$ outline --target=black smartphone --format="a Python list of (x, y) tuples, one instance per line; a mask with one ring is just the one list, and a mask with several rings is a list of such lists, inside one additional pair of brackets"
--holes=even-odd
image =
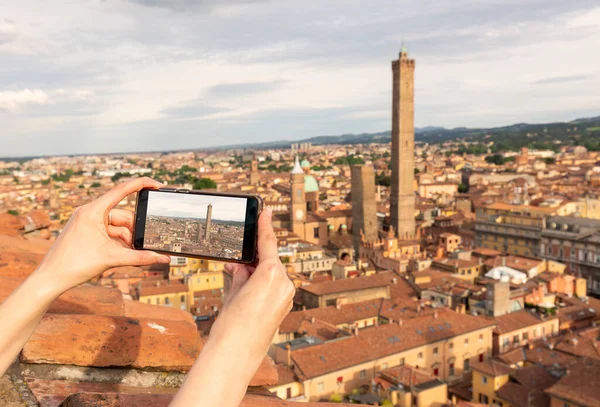
[(157, 190), (145, 189), (138, 192), (136, 208), (133, 245), (135, 249), (156, 251), (164, 254), (203, 258), (244, 263), (253, 263), (256, 259), (258, 219), (262, 206), (262, 199), (256, 195), (227, 194), (171, 188), (165, 188)]

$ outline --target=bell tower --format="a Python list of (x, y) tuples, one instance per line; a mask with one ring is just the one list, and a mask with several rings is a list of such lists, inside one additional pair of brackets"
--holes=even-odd
[(296, 155), (295, 165), (290, 174), (291, 178), (290, 182), (291, 186), (290, 225), (290, 230), (304, 240), (304, 226), (306, 219), (306, 200), (304, 184), (305, 180), (304, 181), (305, 174), (300, 165), (298, 157)]

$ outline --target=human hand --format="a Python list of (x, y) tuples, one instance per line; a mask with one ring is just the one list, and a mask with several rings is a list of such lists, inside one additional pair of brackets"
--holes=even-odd
[(272, 210), (268, 208), (261, 213), (258, 223), (258, 262), (256, 267), (232, 263), (225, 264), (226, 269), (233, 274), (233, 280), (228, 297), (210, 333), (209, 340), (214, 336), (222, 340), (225, 335), (239, 335), (243, 340), (243, 351), (249, 354), (255, 366), (251, 372), (252, 376), (267, 352), (270, 344), (275, 333), (282, 321), (292, 308), (295, 288), (279, 258), (277, 247), (277, 240), (272, 227)]
[[(139, 266), (170, 262), (170, 257), (149, 251), (139, 251), (131, 248), (133, 232), (134, 214), (128, 210), (113, 209), (121, 200), (143, 188), (159, 188), (163, 185), (149, 178), (144, 177), (119, 185), (92, 202), (77, 208), (39, 267), (34, 274), (45, 277), (52, 287), (60, 293), (87, 281), (110, 268), (120, 266)], [(109, 212), (111, 220), (109, 225)]]

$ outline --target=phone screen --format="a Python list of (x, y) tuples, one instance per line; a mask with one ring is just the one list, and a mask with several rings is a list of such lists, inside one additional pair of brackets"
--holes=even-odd
[[(246, 228), (255, 226), (255, 217), (249, 213), (249, 202), (253, 203), (256, 199), (245, 197), (190, 193), (182, 193), (146, 190), (141, 192), (138, 201), (138, 216), (145, 215), (143, 223), (143, 249), (205, 257), (243, 261), (248, 250), (244, 245), (245, 237), (252, 235)], [(145, 206), (145, 212), (139, 209)]]

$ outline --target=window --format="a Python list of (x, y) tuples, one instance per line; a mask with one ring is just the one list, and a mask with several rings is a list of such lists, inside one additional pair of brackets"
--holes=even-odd
[(487, 376), (483, 375), (482, 374), (481, 380), (482, 378), (482, 382), (483, 384), (487, 384), (488, 380), (487, 381)]
[(147, 299), (147, 303), (150, 304), (151, 303), (151, 299)]
[(435, 347), (433, 350), (433, 354), (436, 355), (438, 354), (438, 347)]
[(401, 358), (399, 364), (400, 366), (404, 366), (405, 364), (405, 358)]
[(366, 377), (366, 370), (364, 369), (360, 371), (360, 377), (361, 379), (365, 379)]
[(418, 354), (418, 359), (423, 359), (423, 354), (424, 353), (420, 352)]
[(546, 328), (544, 325), (542, 328), (542, 336), (545, 336), (546, 334)]
[(518, 344), (520, 341), (519, 335), (515, 335), (513, 338), (513, 342), (514, 344)]
[(464, 341), (464, 346), (468, 346), (469, 342), (469, 340), (467, 337)]
[(286, 390), (286, 399), (290, 399), (292, 396), (292, 392), (291, 387), (287, 387)]
[(449, 345), (449, 349), (452, 350), (453, 350), (454, 346), (453, 343), (450, 343)]
[(481, 334), (479, 336), (479, 341), (480, 343), (483, 342), (484, 336), (485, 335)]
[(170, 303), (170, 301), (168, 297), (165, 297), (165, 305), (169, 305)]
[(523, 340), (526, 341), (528, 340), (529, 336), (530, 335), (526, 332), (524, 333), (523, 334)]
[(160, 298), (156, 298), (156, 304), (159, 305), (160, 305)]
[(464, 371), (469, 371), (470, 369), (470, 359), (466, 358), (465, 360), (464, 358), (463, 367)]
[(184, 303), (185, 301), (185, 295), (181, 295), (180, 298), (180, 302)]
[(434, 368), (434, 369), (433, 371), (435, 376), (439, 376), (439, 368)]
[(323, 392), (324, 390), (324, 382), (319, 382), (317, 385), (317, 391), (319, 392)]
[(213, 282), (216, 282), (216, 276), (213, 276), (212, 279)]
[(450, 363), (449, 365), (448, 374), (450, 376), (454, 376), (455, 374), (455, 372), (454, 363)]
[(537, 333), (537, 328), (534, 328), (533, 333), (533, 338), (537, 338), (538, 334)]
[(483, 362), (484, 360), (484, 353), (480, 353), (482, 354), (479, 354), (479, 362)]
[(488, 404), (488, 396), (483, 394), (480, 394), (479, 397), (479, 402), (482, 404)]
[(319, 228), (317, 227), (313, 229), (313, 237), (315, 238), (319, 238)]

